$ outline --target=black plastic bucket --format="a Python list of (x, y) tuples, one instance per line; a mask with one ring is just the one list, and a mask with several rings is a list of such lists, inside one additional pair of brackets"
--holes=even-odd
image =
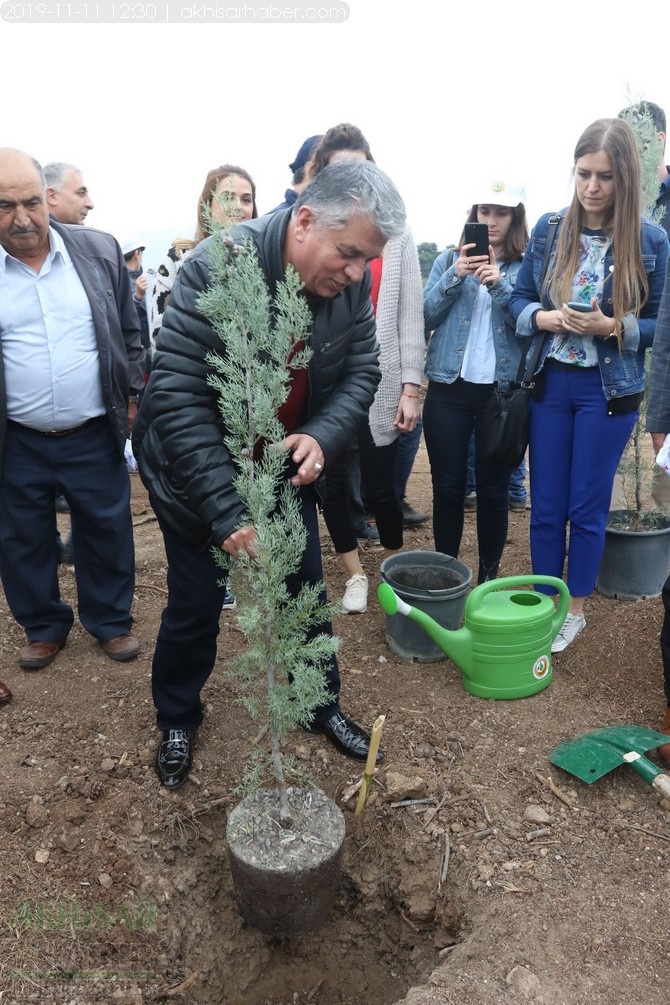
[[(401, 600), (429, 615), (444, 629), (454, 630), (461, 627), (464, 608), (472, 578), (472, 571), (456, 559), (442, 553), (426, 551), (399, 552), (383, 560), (380, 567), (380, 579), (391, 587)], [(403, 658), (420, 662), (435, 662), (444, 660), (448, 657), (417, 623), (401, 614), (386, 615), (386, 641), (392, 652)]]

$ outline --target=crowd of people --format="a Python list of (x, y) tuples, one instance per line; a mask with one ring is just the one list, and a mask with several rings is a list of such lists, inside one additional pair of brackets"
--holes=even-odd
[[(304, 141), (290, 165), (292, 184), (280, 205), (259, 217), (254, 180), (245, 168), (226, 163), (209, 171), (197, 200), (194, 236), (175, 239), (150, 283), (142, 268), (142, 245), (137, 238), (116, 238), (85, 225), (93, 204), (79, 168), (59, 161), (42, 168), (27, 152), (0, 149), (0, 329), (4, 406), (0, 419), (0, 576), (10, 612), (27, 634), (18, 662), (26, 672), (46, 668), (64, 648), (75, 614), (59, 593), (58, 565), (66, 553), (57, 531), (56, 508), (69, 510), (72, 530), (66, 558), (74, 565), (79, 621), (112, 661), (133, 660), (141, 650), (133, 631), (134, 556), (127, 440), (165, 540), (168, 594), (152, 659), (152, 690), (159, 733), (155, 767), (162, 785), (175, 790), (187, 779), (204, 710), (200, 694), (215, 665), (220, 616), (237, 602), (209, 551), (214, 546), (232, 557), (255, 554), (255, 528), (247, 524), (206, 355), (221, 343), (199, 303), (212, 271), (210, 232), (220, 224), (232, 229), (234, 241), (251, 241), (270, 291), (291, 265), (297, 272), (312, 315), (309, 368), (303, 379), (291, 371), (288, 400), (280, 413), (308, 543), (299, 570), (286, 584), (290, 594), (322, 581), (319, 509), (344, 571), (343, 612), (360, 615), (367, 610), (368, 582), (357, 542), (370, 513), (385, 557), (403, 548), (403, 528), (429, 519), (406, 503), (406, 484), (423, 426), (433, 491), (432, 521), (435, 550), (457, 558), (474, 476), (479, 584), (499, 576), (508, 528), (511, 479), (525, 481), (525, 468), (514, 472), (488, 461), (482, 444), (487, 405), (495, 387), (513, 382), (527, 360), (537, 358), (528, 459), (530, 498), (530, 563), (533, 574), (566, 577), (571, 607), (551, 650), (560, 653), (585, 630), (585, 604), (594, 589), (617, 466), (639, 412), (645, 385), (645, 351), (653, 346), (647, 426), (657, 449), (670, 429), (670, 282), (666, 282), (670, 221), (642, 217), (640, 158), (634, 130), (623, 115), (594, 122), (581, 133), (574, 151), (574, 193), (570, 205), (542, 215), (529, 234), (522, 179), (493, 173), (470, 194), (465, 227), (457, 243), (438, 256), (422, 289), (417, 251), (399, 191), (373, 159), (369, 142), (357, 127), (344, 122)], [(333, 655), (322, 666), (329, 696), (309, 725), (349, 756), (366, 759), (371, 737), (341, 710), (338, 662)], [(666, 119), (660, 107), (644, 101), (638, 114), (653, 118), (659, 144), (659, 208), (668, 202), (670, 173), (664, 163)], [(661, 729), (670, 736), (670, 577), (663, 592), (665, 619), (661, 636), (667, 706)], [(469, 237), (469, 224), (483, 224), (486, 240), (480, 249)], [(12, 700), (10, 688), (0, 682), (0, 705)], [(659, 755), (670, 766), (670, 742)]]

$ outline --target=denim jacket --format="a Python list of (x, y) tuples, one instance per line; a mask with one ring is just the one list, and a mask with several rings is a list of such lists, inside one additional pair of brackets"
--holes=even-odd
[[(638, 317), (628, 313), (623, 319), (622, 352), (618, 351), (615, 340), (595, 339), (604, 395), (608, 401), (622, 396), (641, 393), (644, 389), (645, 375), (644, 371), (645, 351), (652, 344), (670, 247), (664, 228), (645, 219), (641, 219), (641, 242), (643, 262), (649, 285), (648, 298)], [(546, 297), (544, 304), (539, 300), (548, 221), (552, 214), (545, 214), (537, 223), (531, 235), (510, 301), (510, 312), (516, 320), (516, 335), (522, 338), (538, 334), (534, 322), (536, 311), (543, 309), (553, 309)], [(609, 317), (613, 317), (612, 286), (613, 258), (610, 246), (604, 260), (605, 282), (600, 304), (602, 312)], [(536, 373), (542, 369), (552, 341), (551, 336), (546, 338), (540, 354)], [(557, 241), (550, 257), (554, 259)]]
[[(459, 377), (476, 299), (481, 284), (471, 276), (461, 279), (456, 272), (454, 264), (459, 252), (449, 249), (440, 254), (434, 263), (424, 290), (424, 318), (426, 333), (433, 333), (428, 346), (424, 371), (428, 380), (451, 384)], [(523, 345), (515, 336), (513, 319), (509, 311), (510, 296), (522, 262), (517, 261), (500, 266), (501, 280), (488, 290), (491, 297), (491, 315), (496, 362), (495, 378), (504, 387), (516, 378)]]

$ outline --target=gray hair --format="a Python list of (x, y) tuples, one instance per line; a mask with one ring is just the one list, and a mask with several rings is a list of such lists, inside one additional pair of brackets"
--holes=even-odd
[(44, 167), (43, 171), (47, 186), (60, 190), (64, 182), (67, 175), (72, 171), (78, 172), (80, 169), (71, 163), (63, 162), (51, 162)]
[(391, 179), (372, 162), (364, 160), (344, 159), (327, 166), (310, 183), (299, 196), (294, 207), (293, 216), (303, 204), (312, 210), (318, 228), (342, 229), (347, 225), (351, 216), (361, 214), (367, 217), (385, 240), (400, 236), (406, 228), (406, 210), (402, 199)]

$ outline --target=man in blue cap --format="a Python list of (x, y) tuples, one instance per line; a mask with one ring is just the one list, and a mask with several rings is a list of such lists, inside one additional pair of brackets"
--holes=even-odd
[(272, 213), (285, 209), (292, 208), (298, 196), (308, 183), (305, 173), (305, 168), (314, 148), (323, 135), (319, 134), (307, 138), (301, 146), (293, 162), (289, 164), (289, 168), (293, 174), (292, 186), (285, 191), (284, 201), (273, 209)]

